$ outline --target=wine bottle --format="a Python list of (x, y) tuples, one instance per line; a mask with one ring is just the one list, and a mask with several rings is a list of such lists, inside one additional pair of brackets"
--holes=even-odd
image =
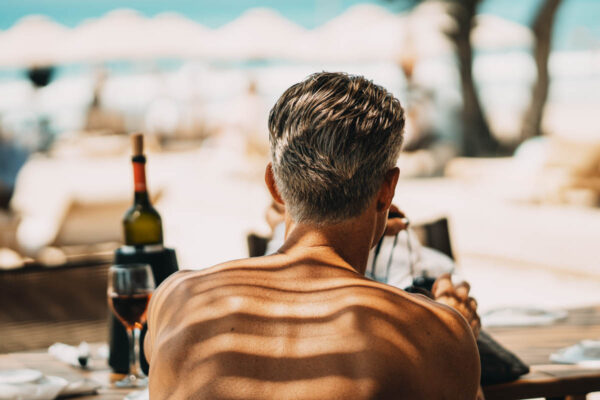
[(124, 240), (126, 245), (141, 249), (147, 246), (162, 246), (163, 242), (162, 222), (159, 214), (152, 205), (148, 194), (145, 170), (146, 159), (143, 153), (143, 135), (139, 133), (132, 135), (133, 153), (132, 159), (134, 182), (134, 201), (132, 206), (128, 209), (123, 218)]
[[(114, 264), (134, 264), (143, 263), (151, 266), (156, 285), (158, 285), (171, 274), (177, 271), (178, 267), (175, 250), (163, 247), (163, 238), (161, 217), (151, 204), (148, 193), (145, 170), (146, 159), (143, 150), (143, 134), (134, 134), (132, 138), (133, 154), (132, 158), (134, 181), (134, 201), (132, 206), (125, 214), (122, 221), (125, 245), (115, 250)], [(115, 373), (127, 373), (129, 365), (128, 337), (123, 325), (111, 312), (109, 320), (109, 358), (108, 362)], [(144, 372), (148, 373), (149, 367), (143, 352), (143, 344), (147, 328), (145, 324), (140, 336), (140, 364)]]

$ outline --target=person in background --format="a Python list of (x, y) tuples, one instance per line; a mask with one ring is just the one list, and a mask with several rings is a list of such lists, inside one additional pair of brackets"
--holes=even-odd
[(454, 286), (447, 275), (437, 280), (433, 290), (436, 301), (364, 277), (370, 251), (384, 234), (400, 170), (395, 166), (403, 140), (404, 112), (398, 100), (383, 88), (360, 76), (321, 72), (287, 89), (270, 112), (269, 122), (272, 162), (266, 167), (265, 180), (274, 201), (285, 207), (285, 244), (273, 255), (227, 262), (204, 270), (177, 272), (156, 290), (149, 306), (145, 352), (150, 364), (150, 398), (277, 399), (476, 399), (480, 375), (476, 338), (479, 328), (475, 302), (470, 298), (468, 284)]

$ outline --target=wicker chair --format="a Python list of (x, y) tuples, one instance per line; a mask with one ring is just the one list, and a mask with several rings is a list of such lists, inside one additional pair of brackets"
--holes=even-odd
[(108, 332), (107, 323), (108, 312), (106, 298), (107, 272), (109, 264), (104, 260), (79, 265), (75, 264), (53, 268), (31, 265), (15, 270), (0, 272), (0, 353), (26, 350), (46, 347), (56, 342), (63, 342), (75, 345), (84, 340), (90, 342), (106, 341)]

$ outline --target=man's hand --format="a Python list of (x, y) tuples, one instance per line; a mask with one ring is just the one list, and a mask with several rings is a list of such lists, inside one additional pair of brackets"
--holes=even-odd
[(394, 236), (400, 232), (400, 231), (405, 230), (408, 226), (405, 219), (405, 214), (396, 206), (392, 204), (389, 210), (389, 214), (384, 235), (389, 236)]
[(437, 279), (433, 285), (432, 292), (435, 300), (441, 303), (449, 306), (455, 309), (466, 319), (472, 330), (476, 339), (481, 328), (480, 318), (477, 313), (477, 303), (475, 299), (469, 296), (470, 286), (467, 282), (462, 282), (455, 286), (452, 282), (449, 274), (444, 274)]

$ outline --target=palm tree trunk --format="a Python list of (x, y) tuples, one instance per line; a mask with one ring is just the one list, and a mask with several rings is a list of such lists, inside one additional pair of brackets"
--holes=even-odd
[(475, 86), (472, 71), (473, 54), (470, 40), (470, 36), (479, 0), (464, 0), (460, 1), (453, 1), (448, 13), (456, 21), (456, 30), (445, 32), (455, 46), (458, 60), (463, 102), (462, 118), (463, 122), (463, 152), (465, 156), (491, 155), (495, 153), (498, 148), (498, 142), (492, 135), (483, 112)]
[(551, 48), (552, 31), (554, 24), (556, 12), (562, 0), (547, 0), (542, 3), (532, 26), (535, 39), (534, 50), (534, 54), (537, 70), (537, 79), (532, 89), (532, 95), (530, 104), (524, 116), (521, 131), (521, 139), (523, 140), (543, 134), (541, 126), (544, 110), (547, 99), (550, 80), (548, 69), (548, 61)]

